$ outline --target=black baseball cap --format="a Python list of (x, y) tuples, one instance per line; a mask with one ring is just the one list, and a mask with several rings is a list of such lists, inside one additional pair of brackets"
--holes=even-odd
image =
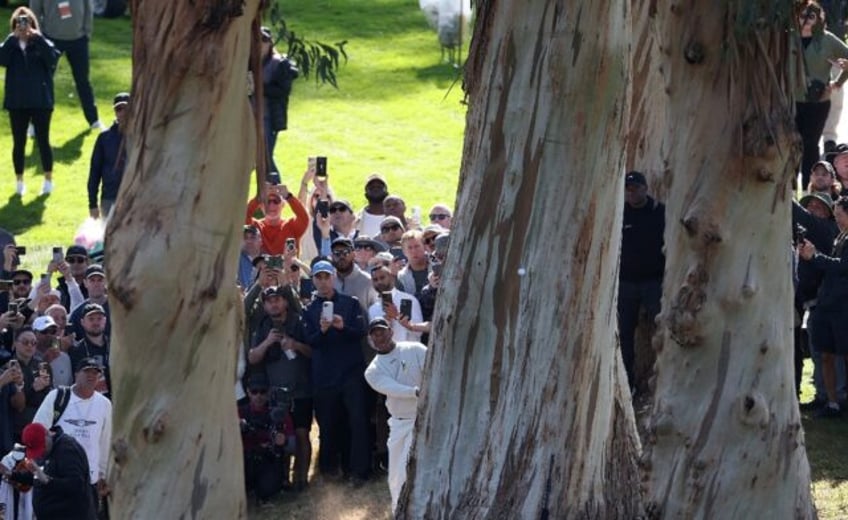
[(639, 185), (647, 187), (647, 182), (645, 176), (641, 173), (637, 171), (631, 171), (626, 174), (625, 181), (625, 186), (632, 185)]
[(127, 105), (130, 101), (130, 94), (126, 92), (122, 92), (115, 95), (113, 99), (113, 107), (116, 107), (120, 105)]
[(376, 317), (369, 322), (368, 330), (371, 331), (374, 329), (379, 328), (389, 329), (390, 327), (387, 320), (383, 317)]

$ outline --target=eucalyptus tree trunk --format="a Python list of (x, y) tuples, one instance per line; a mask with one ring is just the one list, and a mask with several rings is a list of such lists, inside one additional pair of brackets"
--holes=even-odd
[(407, 482), (396, 513), (398, 518), (635, 518), (641, 510), (636, 462), (639, 447), (615, 335), (617, 277), (623, 195), (624, 142), (627, 110), (627, 1), (573, 3), (548, 0), (521, 2), (479, 2), (465, 84), (470, 101), (456, 223), (434, 321), (434, 328)]
[(127, 168), (115, 212), (109, 224), (106, 258), (112, 320), (114, 424), (110, 482), (113, 488), (113, 518), (238, 518), (246, 516), (241, 448), (233, 390), (240, 303), (235, 289), (237, 248), (254, 149), (254, 119), (248, 103), (246, 75), (258, 0), (199, 0), (192, 2), (165, 0), (133, 1), (133, 80)]
[(730, 518), (809, 518), (815, 516), (810, 496), (810, 474), (793, 381), (790, 183), (800, 151), (793, 121), (792, 94), (798, 68), (790, 26), (789, 1), (761, 3), (767, 11), (757, 12), (758, 2), (694, 0), (665, 7), (654, 20), (660, 55), (654, 62), (664, 83), (653, 88), (664, 93), (668, 121), (647, 130), (667, 153), (668, 181), (666, 244), (667, 258), (655, 399), (643, 457), (649, 513), (656, 517), (697, 519)]

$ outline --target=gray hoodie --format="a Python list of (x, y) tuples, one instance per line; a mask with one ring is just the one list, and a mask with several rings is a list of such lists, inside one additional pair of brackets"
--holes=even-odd
[(39, 20), (41, 31), (51, 40), (72, 41), (85, 37), (90, 39), (93, 27), (93, 12), (91, 6), (91, 0), (30, 0), (30, 7)]

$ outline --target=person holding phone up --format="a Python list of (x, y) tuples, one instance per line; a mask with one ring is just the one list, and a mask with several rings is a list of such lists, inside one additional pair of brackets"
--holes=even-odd
[[(245, 224), (254, 226), (259, 230), (262, 240), (262, 252), (271, 255), (284, 255), (286, 251), (286, 245), (287, 239), (299, 240), (309, 226), (309, 216), (301, 202), (289, 192), (284, 184), (272, 185), (268, 184), (265, 188), (265, 192), (252, 200), (248, 205)], [(294, 218), (288, 219), (282, 217), (282, 208), (287, 202), (294, 214)], [(252, 217), (262, 204), (264, 217), (259, 219)]]
[(34, 128), (44, 174), (42, 194), (49, 194), (52, 190), (53, 155), (49, 139), (50, 124), (54, 103), (53, 75), (59, 56), (54, 44), (40, 32), (37, 18), (31, 10), (25, 7), (19, 7), (13, 12), (10, 22), (12, 31), (0, 47), (0, 65), (6, 68), (3, 106), (9, 113), (13, 141), (12, 156), (16, 179), (16, 194), (21, 196), (26, 192), (23, 177), (25, 162), (25, 150), (28, 126), (31, 122)]

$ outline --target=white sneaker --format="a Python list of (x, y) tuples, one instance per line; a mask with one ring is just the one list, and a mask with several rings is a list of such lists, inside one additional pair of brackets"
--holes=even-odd
[(22, 197), (25, 193), (25, 186), (23, 181), (16, 181), (16, 194)]
[(27, 134), (29, 138), (34, 138), (35, 136), (35, 132), (34, 127), (32, 123), (31, 122), (28, 126), (27, 130)]
[(47, 180), (46, 179), (43, 183), (42, 189), (41, 191), (41, 195), (45, 195), (50, 194), (53, 190), (53, 186), (51, 181)]
[(90, 128), (93, 130), (97, 130), (101, 132), (105, 132), (108, 128), (99, 120), (92, 123)]

